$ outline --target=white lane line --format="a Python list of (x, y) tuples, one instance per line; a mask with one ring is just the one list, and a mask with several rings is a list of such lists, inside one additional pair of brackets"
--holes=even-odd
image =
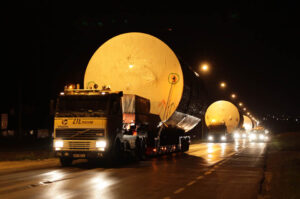
[(204, 173), (204, 175), (208, 175), (212, 173), (211, 171), (208, 171)]
[(197, 182), (194, 180), (190, 182), (186, 185), (189, 186), (190, 186), (194, 184), (195, 183)]
[(167, 196), (167, 197), (162, 198), (164, 199), (171, 199), (171, 197)]
[(181, 188), (177, 189), (174, 193), (175, 194), (177, 194), (183, 191), (184, 189), (185, 188)]
[(198, 175), (197, 180), (199, 180), (204, 178), (204, 176), (199, 176)]

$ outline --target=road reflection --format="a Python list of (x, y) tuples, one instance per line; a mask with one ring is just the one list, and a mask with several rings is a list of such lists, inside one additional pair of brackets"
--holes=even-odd
[(100, 173), (93, 177), (86, 183), (86, 187), (88, 187), (92, 190), (89, 194), (89, 197), (86, 198), (99, 198), (101, 195), (101, 198), (109, 198), (109, 199), (113, 198), (114, 194), (114, 193), (110, 191), (109, 192), (107, 188), (112, 185), (117, 183), (117, 180), (113, 180), (115, 179), (107, 175), (107, 173)]
[[(221, 143), (204, 143), (192, 145), (189, 152), (186, 152), (190, 155), (191, 155), (204, 158), (207, 162), (209, 164), (213, 164), (235, 153), (239, 152), (249, 146), (249, 144), (252, 145), (245, 139), (242, 139), (238, 140), (233, 141), (235, 142)], [(200, 151), (199, 148), (203, 148)]]
[(42, 174), (43, 177), (41, 183), (52, 182), (61, 180), (66, 175), (61, 171), (59, 170), (56, 170)]
[[(111, 167), (91, 166), (86, 162), (75, 164), (71, 167), (42, 170), (36, 170), (37, 173), (28, 178), (28, 182), (24, 182), (24, 180), (14, 181), (10, 183), (6, 183), (6, 189), (14, 190), (6, 193), (13, 196), (3, 198), (47, 198), (58, 199), (81, 198), (108, 198), (112, 199), (117, 198), (143, 198), (143, 196), (148, 194), (149, 198), (161, 198), (156, 196), (164, 195), (163, 190), (167, 194), (175, 188), (181, 186), (183, 180), (187, 185), (191, 180), (187, 178), (187, 173), (199, 176), (199, 170), (223, 160), (236, 153), (240, 153), (247, 149), (245, 152), (258, 154), (257, 158), (264, 152), (266, 143), (250, 143), (246, 140), (241, 139), (234, 142), (222, 143), (206, 143), (192, 144), (189, 151), (185, 153), (176, 153), (150, 158), (145, 161), (135, 162), (117, 167)], [(252, 160), (254, 165), (260, 159), (258, 158)], [(166, 187), (170, 187), (169, 191)], [(122, 194), (126, 191), (126, 195)]]

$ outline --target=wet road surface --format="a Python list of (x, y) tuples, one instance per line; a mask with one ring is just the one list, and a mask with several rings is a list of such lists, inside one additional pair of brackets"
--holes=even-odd
[(158, 198), (163, 199), (182, 198), (256, 198), (262, 176), (263, 161), (264, 151), (266, 144), (262, 143), (250, 143), (243, 141), (234, 143), (204, 143), (191, 145), (190, 150), (186, 153), (172, 154), (149, 159), (145, 161), (133, 162), (117, 167), (108, 167), (101, 164), (90, 164), (86, 162), (76, 163), (71, 167), (64, 168), (60, 167), (32, 170), (0, 175), (0, 198), (45, 198), (58, 199), (81, 198), (108, 198), (112, 199), (131, 198)]

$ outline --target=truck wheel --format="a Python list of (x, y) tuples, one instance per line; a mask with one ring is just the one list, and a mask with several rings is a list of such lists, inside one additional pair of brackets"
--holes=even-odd
[(73, 159), (71, 158), (69, 158), (61, 157), (60, 160), (61, 165), (65, 167), (65, 166), (69, 166), (73, 164), (72, 163)]
[(124, 149), (120, 141), (121, 140), (116, 140), (115, 144), (114, 145), (113, 152), (112, 156), (113, 154), (113, 161), (119, 162), (123, 160), (123, 157)]
[(181, 151), (184, 152), (185, 152), (189, 150), (189, 144), (187, 140), (185, 139), (182, 140)]
[(138, 159), (141, 160), (146, 160), (146, 145), (144, 140), (137, 138), (136, 141), (136, 146), (135, 153)]

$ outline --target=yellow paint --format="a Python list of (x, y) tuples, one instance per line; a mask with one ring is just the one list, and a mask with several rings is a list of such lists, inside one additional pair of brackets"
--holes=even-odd
[(54, 121), (54, 127), (55, 129), (60, 128), (74, 128), (81, 129), (90, 128), (101, 128), (105, 129), (106, 127), (107, 122), (106, 118), (102, 118), (98, 117), (99, 118), (87, 117), (71, 117), (73, 118), (65, 117), (56, 117)]

